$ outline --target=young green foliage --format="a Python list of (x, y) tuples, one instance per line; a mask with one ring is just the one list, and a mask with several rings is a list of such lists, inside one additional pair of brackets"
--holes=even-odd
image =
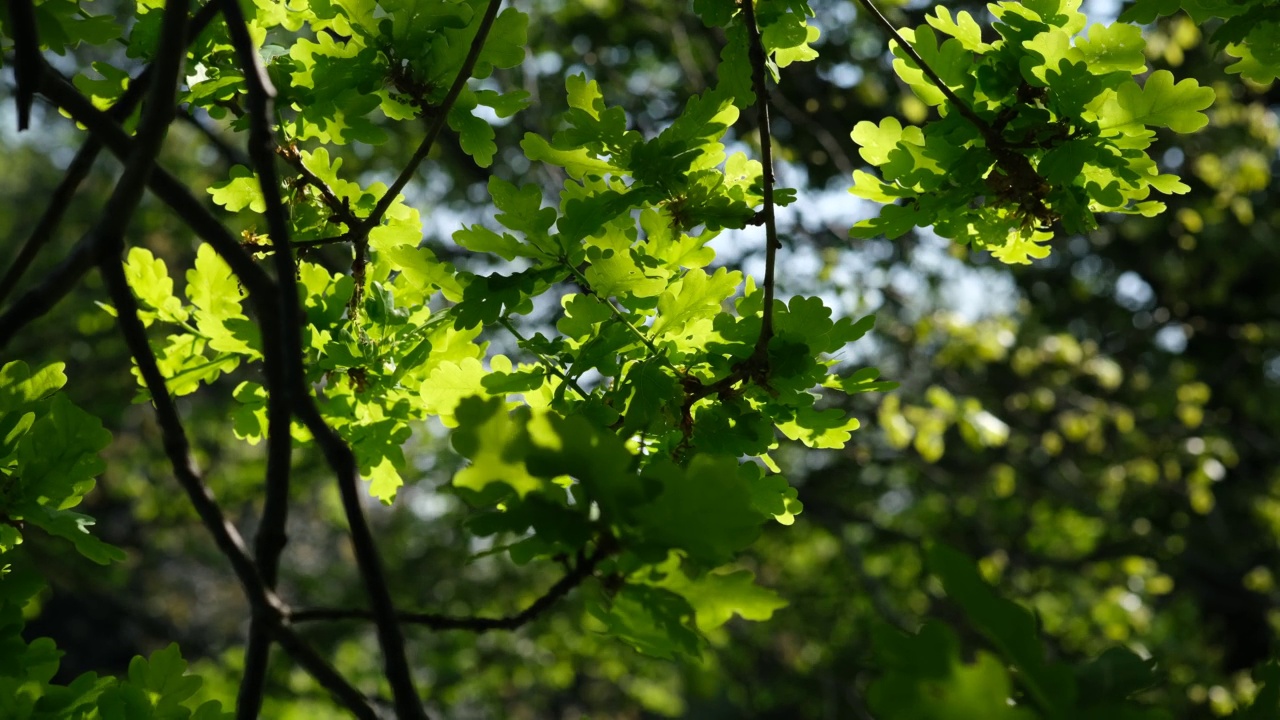
[(1152, 72), (1141, 85), (1133, 77), (1146, 72), (1141, 31), (1131, 25), (1087, 25), (1078, 0), (1050, 0), (1025, 4), (1008, 2), (993, 4), (995, 41), (984, 42), (981, 26), (964, 11), (954, 16), (944, 7), (927, 16), (927, 25), (900, 33), (948, 88), (945, 94), (903, 48), (892, 42), (895, 70), (923, 102), (937, 107), (941, 117), (921, 127), (903, 127), (895, 118), (857, 123), (852, 135), (866, 161), (879, 169), (880, 177), (861, 171), (854, 172), (854, 195), (888, 204), (876, 218), (859, 222), (851, 231), (855, 237), (897, 237), (914, 227), (932, 227), (939, 235), (986, 250), (1005, 263), (1024, 263), (1047, 256), (1055, 224), (1068, 233), (1083, 233), (1096, 227), (1094, 213), (1113, 212), (1155, 215), (1165, 208), (1151, 193), (1184, 193), (1188, 189), (1176, 176), (1162, 173), (1147, 152), (1157, 127), (1190, 134), (1209, 122), (1202, 112), (1214, 99), (1213, 91), (1188, 78), (1177, 82), (1167, 70)]

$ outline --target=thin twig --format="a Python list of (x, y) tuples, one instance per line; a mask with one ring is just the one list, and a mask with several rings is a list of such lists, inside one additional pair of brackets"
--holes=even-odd
[(488, 4), (466, 57), (452, 85), (440, 105), (433, 108), (435, 115), (421, 143), (397, 178), (383, 195), (369, 216), (364, 219), (360, 225), (351, 231), (352, 239), (367, 238), (369, 231), (380, 223), (382, 218), (415, 174), (419, 166), (426, 158), (447, 121), (448, 114), (470, 78), (501, 4), (502, 0), (489, 0)]
[[(269, 276), (254, 261), (251, 254), (244, 250), (239, 239), (234, 235), (174, 176), (157, 166), (148, 180), (148, 188), (166, 204), (170, 206), (198, 237), (210, 244), (228, 264), (252, 297), (265, 297), (272, 294), (274, 285)], [(50, 67), (42, 75), (41, 93), (70, 115), (74, 121), (84, 126), (117, 157), (127, 158), (133, 150), (135, 140), (105, 113), (99, 110), (68, 81)]]
[(62, 261), (46, 275), (44, 281), (17, 298), (0, 317), (0, 349), (6, 347), (22, 328), (48, 313), (57, 303), (74, 289), (81, 278), (94, 266), (101, 251), (101, 245), (96, 243), (92, 231), (81, 239)]
[(760, 137), (763, 189), (763, 220), (766, 236), (766, 262), (763, 286), (762, 325), (753, 358), (757, 368), (764, 367), (763, 375), (767, 375), (767, 348), (773, 334), (773, 310), (775, 286), (776, 253), (780, 245), (778, 238), (774, 202), (774, 183), (770, 124), (768, 108), (769, 100), (766, 72), (767, 60), (760, 31), (755, 16), (754, 3), (749, 0), (741, 4), (744, 22), (748, 35), (748, 53), (751, 65), (753, 84), (756, 100), (758, 130)]
[[(280, 146), (275, 149), (276, 154), (281, 158), (302, 177), (304, 183), (317, 189), (321, 195), (321, 199), (332, 215), (332, 219), (347, 225), (349, 229), (359, 223), (360, 219), (351, 210), (349, 200), (338, 197), (336, 192), (322, 179), (309, 169), (302, 161), (301, 156), (295, 146)], [(350, 239), (344, 236), (338, 240), (346, 240)], [(297, 241), (294, 246), (302, 246)]]
[(294, 241), (293, 246), (296, 248), (305, 249), (345, 243), (352, 239), (346, 234), (339, 236), (333, 236), (308, 240), (302, 240)]
[(854, 171), (854, 166), (848, 155), (840, 145), (831, 131), (787, 99), (781, 92), (771, 98), (773, 104), (792, 122), (801, 126), (815, 138), (824, 149), (838, 170), (847, 177), (852, 175)]
[(78, 188), (87, 176), (97, 158), (102, 146), (96, 139), (91, 137), (81, 147), (68, 167), (62, 179), (51, 195), (47, 207), (18, 254), (0, 281), (0, 305), (17, 286), (21, 278), (40, 251), (52, 238)]
[[(184, 43), (188, 0), (167, 0), (162, 20), (162, 38), (156, 52), (154, 78), (135, 142), (120, 178), (107, 201), (98, 223), (80, 239), (65, 261), (56, 268), (43, 283), (19, 299), (0, 319), (0, 347), (4, 347), (22, 327), (46, 313), (74, 287), (85, 273), (117, 246), (122, 246), (124, 232), (141, 200), (147, 180), (173, 117), (177, 83), (185, 60), (186, 48)], [(39, 77), (48, 72), (36, 72)]]
[(378, 717), (368, 700), (281, 621), (290, 614), (287, 606), (263, 581), (238, 530), (225, 518), (219, 505), (194, 464), (185, 430), (148, 340), (145, 328), (138, 317), (138, 308), (119, 262), (109, 258), (100, 265), (125, 340), (149, 392), (163, 439), (164, 447), (177, 479), (221, 553), (229, 560), (248, 601), (258, 614), (272, 618), (271, 630), (276, 641), (341, 704), (361, 719), (374, 720)]
[(964, 101), (959, 98), (922, 57), (918, 53), (910, 43), (906, 42), (897, 30), (880, 11), (872, 0), (858, 0), (875, 20), (885, 29), (956, 108), (958, 112), (977, 128), (992, 146), (1004, 143), (990, 125), (973, 111)]
[[(217, 132), (215, 128), (211, 127), (194, 114), (189, 108), (180, 108), (178, 118), (195, 128), (216, 150), (226, 164), (248, 166), (250, 161), (242, 152), (232, 145)], [(210, 2), (210, 7), (218, 4)]]
[[(435, 630), (463, 630), (479, 633), (496, 630), (515, 630), (533, 620), (548, 609), (591, 576), (599, 562), (612, 552), (614, 544), (602, 542), (592, 554), (579, 553), (576, 565), (542, 595), (523, 610), (512, 615), (496, 618), (489, 618), (473, 616), (454, 616), (430, 613), (400, 612), (397, 616), (401, 622), (422, 625)], [(311, 608), (294, 610), (289, 619), (294, 623), (317, 621), (353, 620), (369, 620), (373, 616), (367, 609)]]
[[(49, 205), (16, 258), (0, 282), (0, 304), (13, 291), (40, 251), (51, 239), (58, 227), (71, 199), (91, 168), (101, 147), (99, 138), (91, 137), (78, 152), (52, 196)], [(42, 283), (20, 299), (10, 311), (0, 318), (0, 347), (4, 346), (22, 326), (46, 313), (76, 286), (78, 279), (95, 264), (90, 247), (78, 245), (68, 253), (67, 258), (48, 274)], [(150, 66), (131, 82), (116, 104), (103, 115), (117, 122), (131, 114), (148, 89), (154, 69)], [(192, 18), (187, 29), (187, 43), (207, 26), (215, 14), (205, 5)], [(38, 79), (49, 79), (54, 73), (43, 65), (33, 75)], [(117, 153), (124, 160), (130, 156), (131, 149)], [(37, 56), (36, 61), (44, 64), (43, 57)]]
[(552, 360), (528, 346), (528, 340), (521, 334), (507, 316), (500, 316), (498, 322), (516, 339), (519, 346), (527, 352), (531, 352), (548, 371), (577, 392), (582, 399), (588, 399), (589, 395), (581, 388), (576, 379), (571, 377), (554, 364)]

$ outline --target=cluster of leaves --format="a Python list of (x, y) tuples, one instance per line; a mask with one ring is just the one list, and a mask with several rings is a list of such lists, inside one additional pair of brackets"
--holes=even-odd
[(50, 638), (23, 641), (24, 611), (45, 586), (33, 558), (22, 547), (24, 535), (34, 529), (69, 542), (79, 554), (100, 565), (123, 560), (125, 553), (88, 533), (94, 519), (72, 510), (94, 486), (94, 479), (105, 467), (98, 454), (112, 439), (99, 420), (74, 405), (60, 390), (67, 382), (61, 364), (50, 364), (33, 371), (23, 362), (11, 362), (0, 368), (0, 505), (0, 716), (14, 719), (93, 716), (105, 718), (219, 720), (228, 716), (216, 700), (197, 704), (190, 700), (201, 684), (200, 678), (186, 674), (186, 666), (175, 644), (146, 658), (134, 658), (126, 678), (101, 677), (87, 672), (65, 686), (52, 683), (61, 655)]
[[(422, 246), (423, 220), (400, 194), (446, 122), (478, 166), (491, 166), (497, 150), (488, 116), (507, 117), (528, 105), (527, 92), (499, 90), (493, 71), (521, 64), (528, 16), (492, 1), (343, 1), (290, 6), (258, 1), (248, 29), (279, 95), (274, 153), (293, 171), (273, 189), (249, 167), (236, 166), (208, 193), (246, 232), (245, 250), (268, 255), (284, 244), (349, 247), (350, 271), (306, 258), (278, 281), (301, 299), (302, 386), (314, 393), (321, 419), (349, 446), (373, 496), (390, 504), (415, 468), (401, 448), (434, 421), (448, 427), (461, 468), (446, 488), (473, 509), (467, 528), (516, 563), (564, 564), (577, 581), (594, 576), (588, 610), (610, 636), (657, 657), (698, 656), (709, 633), (735, 615), (762, 621), (785, 603), (735, 562), (769, 521), (792, 524), (802, 505), (771, 454), (786, 440), (821, 449), (843, 449), (859, 422), (835, 405), (843, 395), (888, 389), (875, 370), (843, 368), (838, 356), (871, 329), (871, 320), (838, 317), (817, 297), (774, 298), (774, 286), (718, 266), (709, 244), (719, 233), (772, 222), (772, 210), (796, 195), (772, 186), (772, 168), (726, 148), (742, 108), (766, 102), (764, 77), (815, 55), (812, 11), (803, 0), (697, 0), (694, 11), (727, 38), (715, 87), (691, 99), (670, 125), (648, 138), (584, 75), (566, 79), (567, 108), (548, 137), (529, 132), (520, 145), (527, 159), (568, 177), (556, 198), (537, 185), (490, 179), (494, 221), (460, 228), (451, 239), (481, 261), (463, 272)], [(855, 194), (893, 204), (853, 233), (897, 237), (916, 225), (983, 247), (1010, 264), (1043, 256), (1053, 222), (1076, 234), (1094, 227), (1094, 212), (1159, 213), (1149, 193), (1186, 191), (1146, 154), (1157, 127), (1188, 133), (1202, 127), (1213, 92), (1160, 70), (1147, 77), (1141, 32), (1131, 25), (1085, 27), (1078, 0), (1038, 0), (993, 5), (997, 38), (989, 44), (972, 16), (940, 8), (893, 49), (897, 74), (943, 117), (919, 129), (893, 120), (860, 123), (852, 133), (883, 178), (855, 172)], [(963, 663), (954, 634), (936, 624), (907, 639), (885, 632), (872, 704), (886, 717), (1069, 716), (1160, 717), (1127, 701), (1155, 681), (1151, 663), (1117, 650), (1075, 671), (1045, 662), (1029, 613), (992, 595), (966, 560), (939, 548), (930, 558), (947, 591), (1002, 656)], [(250, 317), (246, 277), (234, 274), (225, 249), (200, 245), (180, 296), (167, 264), (145, 248), (131, 248), (123, 264), (168, 395), (235, 381), (234, 434), (254, 445), (272, 432), (264, 329)], [(25, 523), (66, 539), (97, 563), (119, 555), (83, 531), (90, 520), (70, 511), (92, 484), (107, 437), (95, 421), (52, 392), (64, 383), (59, 370), (10, 364), (0, 374), (0, 435), (4, 436), (0, 552), (15, 553)], [(220, 716), (218, 705), (186, 706), (197, 688), (174, 648), (135, 662), (126, 681), (85, 676), (62, 689), (48, 685), (56, 666), (52, 645), (19, 639), (28, 584), (3, 585), (0, 646), (13, 649), (0, 681), (14, 683), (15, 716), (96, 711), (105, 716)], [(244, 62), (224, 25), (213, 25), (196, 37), (182, 102), (243, 131), (253, 123)], [(881, 419), (929, 458), (942, 454), (942, 432), (955, 424), (974, 446), (1001, 444), (1008, 429), (968, 397), (960, 401), (938, 388), (926, 408), (886, 405)], [(363, 185), (338, 152), (345, 144), (384, 142), (386, 120), (426, 124), (427, 138), (396, 183)], [(40, 20), (63, 28), (40, 35), (49, 49), (107, 39), (100, 24), (45, 3)], [(130, 83), (125, 70), (100, 62), (75, 84), (103, 107), (119, 101)], [(154, 56), (163, 12), (143, 2), (126, 44), (132, 59)], [(274, 196), (283, 195), (290, 238), (268, 237), (255, 224)], [(515, 358), (490, 351), (494, 336), (509, 336)], [(314, 432), (297, 425), (291, 436), (307, 444)]]
[(1235, 73), (1256, 83), (1267, 84), (1280, 77), (1280, 3), (1275, 0), (1198, 0), (1194, 2), (1179, 0), (1137, 0), (1118, 18), (1123, 22), (1152, 23), (1157, 17), (1171, 15), (1183, 9), (1198, 25), (1215, 18), (1226, 20), (1214, 32), (1210, 42), (1223, 46), (1228, 54), (1239, 60), (1226, 68), (1228, 72)]
[[(888, 116), (878, 124), (862, 121), (852, 131), (864, 159), (879, 169), (881, 177), (857, 170), (852, 193), (887, 204), (878, 217), (856, 224), (854, 237), (899, 236), (916, 226), (931, 226), (942, 236), (989, 250), (1004, 263), (1025, 263), (1047, 256), (1054, 223), (1070, 234), (1096, 228), (1095, 212), (1156, 214), (1164, 210), (1163, 203), (1147, 199), (1153, 191), (1184, 194), (1188, 188), (1174, 175), (1162, 173), (1147, 152), (1157, 127), (1188, 134), (1208, 123), (1202, 111), (1214, 101), (1214, 92), (1187, 78), (1177, 83), (1169, 71), (1155, 70), (1140, 86), (1133, 76), (1147, 72), (1140, 28), (1129, 24), (1094, 25), (1082, 36), (1086, 21), (1078, 0), (1045, 0), (1036, 2), (993, 4), (997, 40), (985, 42), (981, 26), (967, 13), (938, 8), (924, 26), (902, 33), (913, 51), (894, 43), (894, 69), (924, 103), (938, 107), (941, 118), (918, 129)], [(943, 90), (930, 74), (946, 85)]]
[[(1120, 720), (1160, 720), (1169, 714), (1140, 700), (1141, 693), (1161, 682), (1158, 660), (1141, 657), (1127, 648), (1113, 647), (1090, 661), (1073, 666), (1048, 660), (1038, 632), (1036, 617), (1024, 607), (1000, 596), (986, 583), (975, 564), (960, 552), (940, 544), (927, 550), (928, 570), (939, 578), (949, 600), (959, 607), (968, 623), (994, 651), (978, 650), (970, 659), (963, 658), (955, 631), (941, 622), (930, 620), (911, 635), (882, 625), (875, 636), (877, 661), (884, 673), (869, 687), (870, 708), (887, 720), (936, 720), (980, 717), (1014, 720), (1086, 717)], [(1272, 717), (1280, 710), (1280, 666), (1273, 662), (1257, 670), (1262, 687), (1252, 704), (1231, 716), (1239, 720)]]
[[(871, 320), (836, 319), (817, 297), (773, 302), (771, 330), (761, 343), (765, 291), (738, 272), (708, 268), (716, 256), (707, 245), (720, 231), (752, 224), (763, 201), (762, 165), (742, 153), (726, 154), (722, 140), (754, 96), (746, 62), (743, 75), (692, 99), (670, 126), (650, 139), (629, 128), (622, 109), (606, 106), (598, 84), (579, 75), (567, 79), (568, 110), (551, 140), (529, 133), (521, 144), (529, 160), (558, 166), (568, 175), (558, 208), (544, 207), (541, 187), (489, 180), (499, 230), (476, 224), (453, 233), (459, 247), (521, 269), (480, 275), (458, 271), (419, 246), (421, 219), (399, 199), (389, 206), (386, 222), (368, 232), (368, 265), (347, 276), (305, 260), (298, 266), (306, 366), (326, 419), (351, 446), (373, 495), (390, 504), (409, 466), (400, 446), (430, 417), (454, 428), (453, 445), (469, 464), (454, 477), (453, 490), (480, 511), (471, 529), (481, 537), (494, 536), (516, 562), (590, 557), (609, 586), (593, 610), (612, 633), (651, 654), (698, 653), (701, 632), (723, 623), (732, 612), (763, 620), (781, 603), (771, 591), (751, 587), (750, 573), (727, 567), (771, 518), (789, 524), (802, 507), (769, 455), (781, 436), (817, 448), (840, 448), (859, 424), (842, 410), (820, 406), (822, 393), (883, 390), (873, 369), (833, 375), (837, 354), (871, 328)], [(154, 348), (171, 393), (182, 395), (262, 358), (261, 337), (241, 306), (246, 293), (210, 246), (201, 246), (180, 300), (165, 263), (141, 247), (130, 250), (125, 270), (147, 323), (168, 333)], [(333, 231), (311, 224), (317, 202), (332, 214), (373, 212), (387, 188), (365, 188), (341, 176), (342, 159), (289, 145), (281, 153), (295, 158), (294, 237)], [(758, 15), (765, 47), (778, 65), (807, 58), (803, 4), (764, 4)], [(236, 387), (235, 434), (255, 444), (267, 434), (267, 397), (262, 385), (249, 378)], [(209, 193), (226, 210), (248, 215), (266, 208), (255, 174), (239, 166)], [(271, 76), (337, 73), (312, 41), (298, 40), (290, 52), (270, 55)], [(325, 31), (359, 35), (363, 15), (334, 4), (335, 16), (310, 20), (322, 48), (351, 51)], [(526, 321), (535, 297), (560, 293), (559, 318)], [(484, 333), (509, 332), (524, 357), (490, 354)], [(708, 9), (711, 19), (747, 36), (731, 2)], [(296, 132), (288, 140), (337, 141), (338, 133)], [(191, 95), (190, 102), (219, 108), (212, 95)], [(792, 201), (794, 192), (777, 190), (775, 204)], [(317, 99), (299, 97), (294, 103), (314, 110)], [(434, 297), (451, 305), (433, 312)]]

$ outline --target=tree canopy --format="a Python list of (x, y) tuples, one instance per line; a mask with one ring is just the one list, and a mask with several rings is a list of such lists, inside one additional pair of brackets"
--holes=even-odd
[(1280, 562), (1280, 333), (1276, 241), (1280, 4), (1274, 0), (1046, 0), (950, 5), (840, 0), (509, 2), (499, 0), (8, 1), (0, 16), (9, 91), (0, 131), (9, 170), (0, 180), (0, 349), (0, 718), (605, 717), (956, 719), (1278, 717)]

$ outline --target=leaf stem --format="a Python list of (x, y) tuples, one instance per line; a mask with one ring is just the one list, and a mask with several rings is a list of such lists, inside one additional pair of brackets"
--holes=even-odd
[(773, 303), (775, 291), (776, 253), (780, 245), (778, 238), (774, 200), (774, 186), (768, 88), (766, 79), (767, 58), (755, 13), (754, 0), (744, 0), (741, 5), (749, 42), (748, 53), (751, 66), (753, 86), (756, 97), (757, 122), (760, 139), (763, 188), (763, 207), (761, 212), (766, 234), (766, 264), (763, 285), (762, 326), (753, 357), (754, 363), (765, 363), (767, 372), (767, 346), (773, 335)]
[(547, 370), (577, 392), (580, 397), (585, 400), (589, 398), (589, 394), (580, 386), (575, 378), (571, 378), (547, 357), (528, 346), (528, 340), (521, 334), (507, 316), (501, 316), (498, 321), (517, 341), (520, 347), (534, 355)]
[[(496, 630), (515, 630), (536, 618), (590, 577), (598, 563), (614, 551), (613, 543), (602, 540), (594, 552), (589, 554), (579, 551), (576, 565), (542, 595), (523, 610), (515, 614), (496, 618), (472, 616), (456, 616), (418, 612), (400, 612), (397, 617), (401, 622), (423, 625), (434, 630), (465, 630), (478, 633)], [(294, 611), (289, 619), (295, 623), (318, 621), (351, 620), (367, 620), (371, 618), (369, 610), (333, 608), (311, 608)]]
[(397, 178), (383, 195), (371, 213), (358, 225), (347, 233), (352, 240), (367, 238), (369, 231), (376, 226), (417, 171), (418, 167), (426, 158), (447, 121), (448, 114), (470, 78), (498, 12), (502, 0), (490, 0), (483, 15), (466, 57), (454, 81), (442, 102), (434, 108), (435, 114), (421, 143)]
[[(273, 580), (284, 541), (284, 522), (287, 515), (291, 417), (296, 413), (312, 433), (335, 472), (358, 567), (373, 609), (386, 678), (391, 688), (397, 715), (402, 720), (425, 720), (426, 715), (413, 682), (402, 631), (398, 623), (381, 559), (363, 512), (355, 458), (348, 444), (325, 422), (307, 388), (298, 318), (302, 317), (297, 290), (297, 266), (290, 243), (289, 223), (274, 165), (277, 147), (271, 127), (272, 105), (276, 94), (253, 42), (239, 0), (220, 0), (231, 40), (246, 80), (250, 133), (249, 150), (263, 194), (277, 280), (276, 312), (263, 317), (263, 335), (274, 340), (276, 360), (266, 362), (269, 378), (268, 414), (269, 418), (268, 496), (263, 513), (263, 533), (258, 544), (269, 580)], [(251, 625), (251, 641), (256, 634), (260, 639), (246, 650), (257, 674), (248, 692), (241, 692), (239, 712), (251, 718), (261, 705), (260, 678), (265, 678), (266, 662), (265, 626), (256, 617)], [(357, 262), (363, 263), (363, 244), (367, 235), (356, 238)]]
[(937, 73), (901, 35), (882, 13), (872, 0), (858, 0), (869, 13), (894, 39), (938, 88), (957, 110), (964, 117), (981, 132), (990, 145), (994, 146), (1004, 144), (993, 128), (956, 95)]

